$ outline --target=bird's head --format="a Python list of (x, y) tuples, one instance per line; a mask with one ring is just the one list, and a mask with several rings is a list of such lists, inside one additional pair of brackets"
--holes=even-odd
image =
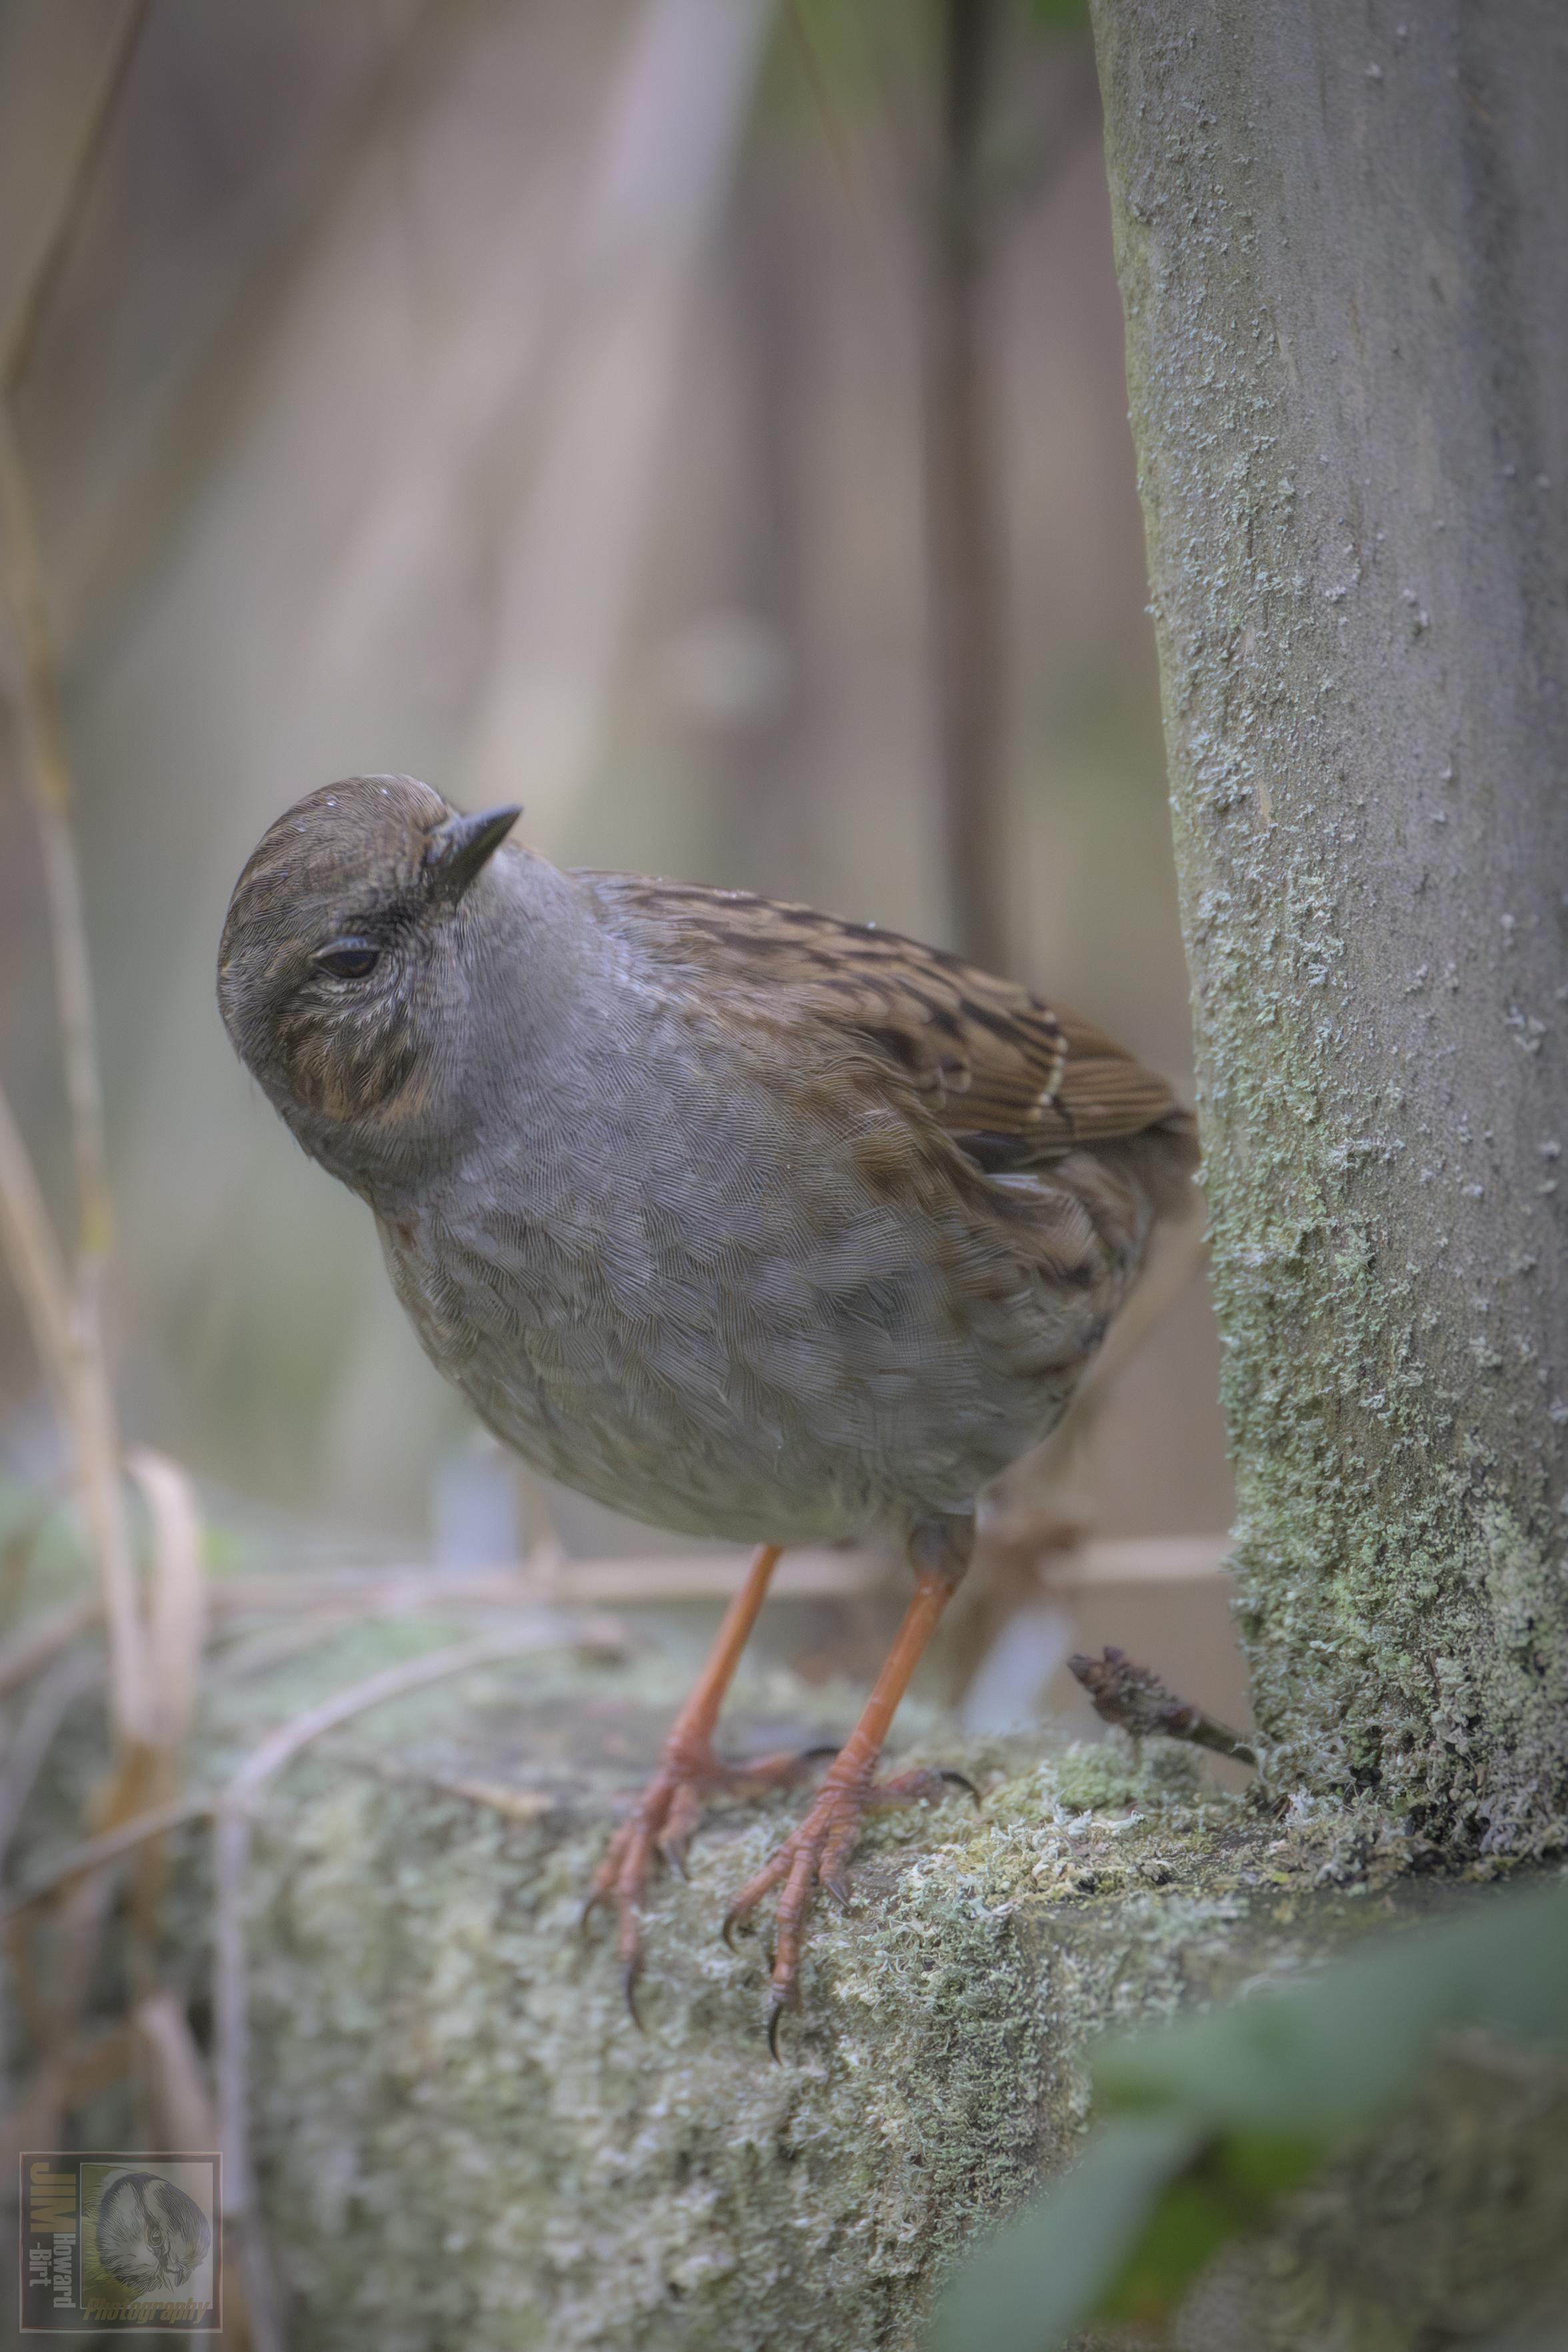
[(519, 812), (512, 806), (465, 816), (429, 786), (410, 777), (371, 775), (350, 778), (306, 795), (268, 828), (244, 868), (230, 902), (220, 947), (217, 998), (231, 1043), (307, 1150), (349, 1181), (418, 1159), (444, 1117), (447, 1094), (461, 1076), (474, 998), (506, 887), (497, 852), (509, 868), (524, 853), (501, 847)]

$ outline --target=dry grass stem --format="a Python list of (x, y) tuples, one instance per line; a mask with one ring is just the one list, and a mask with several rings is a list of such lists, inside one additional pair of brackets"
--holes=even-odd
[(247, 1969), (244, 1927), (244, 1889), (248, 1871), (251, 1822), (244, 1809), (235, 1806), (219, 1813), (214, 1845), (214, 1999), (219, 2145), (223, 2157), (225, 2216), (257, 2352), (286, 2352), (287, 2342), (274, 2269), (259, 2227), (249, 2136), (249, 2026)]
[(628, 1646), (629, 1635), (612, 1618), (577, 1619), (563, 1628), (525, 1627), (498, 1629), (383, 1669), (298, 1715), (267, 1737), (249, 1756), (226, 1784), (219, 1801), (223, 1811), (247, 1805), (254, 1795), (302, 1748), (329, 1730), (369, 1709), (471, 1669), (517, 1655), (578, 1643), (605, 1649)]
[[(136, 2005), (131, 2022), (134, 2040), (131, 2059), (148, 2097), (153, 2148), (170, 2151), (217, 2151), (219, 2145), (217, 2118), (204, 2064), (183, 2003), (168, 1990), (154, 1993)], [(243, 2283), (237, 2286), (233, 2275), (225, 2283), (222, 2342), (232, 2352), (254, 2351), (257, 2339), (249, 2324)]]
[[(19, 1518), (0, 1539), (0, 1628), (14, 1624), (23, 1610), (32, 1557), (49, 1514), (49, 1500), (38, 1495), (24, 1509)], [(0, 1243), (0, 1258), (4, 1258), (4, 1244)]]
[[(254, 1635), (254, 1650), (235, 1643), (209, 1667), (209, 1678), (225, 1681), (269, 1665), (320, 1641), (324, 1618), (351, 1622), (377, 1616), (473, 1608), (531, 1608), (559, 1605), (652, 1607), (729, 1599), (745, 1575), (746, 1559), (715, 1554), (566, 1561), (558, 1571), (540, 1575), (531, 1563), (461, 1571), (405, 1568), (208, 1579), (204, 1596), (210, 1629), (246, 1616), (309, 1615), (316, 1622), (268, 1628)], [(1229, 1538), (1217, 1532), (1205, 1536), (1090, 1541), (1048, 1567), (1051, 1589), (1069, 1591), (1083, 1586), (1206, 1579), (1224, 1573)], [(776, 1575), (775, 1599), (855, 1599), (879, 1591), (894, 1566), (879, 1554), (803, 1550), (785, 1556)], [(94, 1591), (37, 1616), (0, 1644), (0, 1697), (18, 1687), (91, 1628), (102, 1612)]]
[(185, 1823), (210, 1816), (214, 1808), (212, 1796), (185, 1793), (122, 1821), (73, 1846), (28, 1876), (0, 1902), (0, 1920), (13, 1919), (73, 1880), (101, 1871), (150, 1839), (159, 1837)]
[(208, 2150), (217, 2147), (217, 2121), (202, 2060), (183, 2002), (166, 1990), (139, 2002), (131, 2020), (139, 2045), (139, 2062), (148, 2082), (159, 2145), (165, 2149)]
[[(532, 1561), (462, 1571), (413, 1567), (225, 1579), (211, 1586), (211, 1607), (224, 1616), (278, 1609), (352, 1608), (365, 1614), (462, 1606), (654, 1606), (671, 1602), (729, 1600), (744, 1580), (750, 1554), (716, 1552), (565, 1560), (541, 1570)], [(804, 1549), (783, 1555), (771, 1590), (778, 1600), (852, 1597), (878, 1589), (889, 1574), (889, 1559), (878, 1553)]]
[[(0, 403), (0, 536), (7, 595), (22, 657), (20, 716), (26, 772), (43, 850), (78, 1195), (79, 1238), (71, 1310), (65, 1319), (63, 1377), (83, 1513), (102, 1584), (111, 1656), (110, 1687), (114, 1717), (120, 1738), (133, 1744), (145, 1737), (143, 1651), (125, 1504), (120, 1473), (120, 1440), (104, 1343), (103, 1296), (110, 1224), (95, 1018), (78, 872), (69, 827), (70, 776), (58, 710), (46, 602), (27, 484), (9, 411)], [(35, 1231), (26, 1257), (16, 1257), (16, 1278), (42, 1306), (43, 1257)], [(10, 1236), (19, 1200), (13, 1167), (5, 1231)], [(50, 1346), (58, 1356), (62, 1340), (52, 1329)], [(6, 1141), (20, 1150), (13, 1121)]]
[(193, 1723), (199, 1696), (203, 1650), (206, 1633), (208, 1587), (202, 1559), (202, 1519), (192, 1480), (179, 1465), (148, 1447), (131, 1451), (127, 1463), (146, 1501), (152, 1529), (152, 1561), (147, 1606), (147, 1643), (151, 1684), (147, 1729), (154, 1744), (173, 1755), (181, 1748)]
[(476, 705), (463, 778), (476, 805), (507, 796), (524, 800), (545, 832), (587, 785), (601, 754), (661, 478), (661, 444), (686, 334), (699, 254), (718, 216), (754, 95), (773, 13), (771, 0), (643, 0), (625, 16), (619, 58), (587, 152), (576, 225), (566, 241), (546, 324), (538, 378), (528, 390), (532, 425), (519, 436), (520, 387), (512, 409), (509, 516), (504, 512), (491, 660)]
[(119, 1822), (52, 1859), (0, 1902), (0, 1920), (15, 1917), (77, 1878), (102, 1870), (148, 1841), (221, 1809), (242, 1805), (307, 1744), (362, 1712), (461, 1672), (514, 1656), (577, 1643), (606, 1651), (630, 1648), (630, 1632), (612, 1617), (593, 1616), (570, 1618), (563, 1626), (501, 1628), (398, 1664), (366, 1678), (290, 1720), (261, 1743), (218, 1796), (183, 1793)]
[(88, 1260), (102, 1260), (110, 1244), (110, 1212), (96, 1024), (78, 863), (70, 835), (71, 774), (60, 715), (45, 586), (29, 486), (10, 412), (0, 405), (0, 516), (7, 593), (22, 660), (20, 710), (25, 772), (39, 828), (55, 960), (57, 990), (78, 1196), (81, 1248)]
[(148, 15), (149, 0), (122, 0), (118, 20), (110, 35), (74, 140), (70, 141), (53, 208), (22, 295), (0, 331), (0, 400), (9, 400), (26, 374), (38, 331), (75, 235), (123, 83)]
[(29, 488), (10, 405), (80, 213), (147, 11), (145, 0), (125, 0), (108, 39), (34, 267), (0, 344), (0, 547), (21, 668), (17, 699), (24, 771), (38, 826), (44, 864), (78, 1196), (78, 1239), (74, 1280), (68, 1284), (41, 1213), (14, 1120), (3, 1122), (6, 1243), (48, 1375), (71, 1431), (84, 1513), (102, 1582), (110, 1643), (112, 1703), (120, 1736), (132, 1742), (142, 1734), (143, 1675), (129, 1531), (120, 1479), (118, 1428), (104, 1347), (103, 1295), (110, 1228), (100, 1073), (79, 874), (70, 831), (71, 777), (59, 709), (45, 583)]
[[(183, 1753), (197, 1708), (206, 1617), (201, 1516), (191, 1480), (176, 1465), (149, 1448), (138, 1448), (127, 1464), (141, 1490), (149, 1514), (152, 1559), (147, 1583), (147, 1746), (130, 1752), (122, 1763), (117, 1811), (134, 1813), (177, 1792)], [(131, 1911), (130, 1972), (139, 1995), (153, 1993), (159, 1964), (159, 1919), (171, 1864), (162, 1839), (142, 1845), (136, 1858)]]
[(1129, 1584), (1204, 1581), (1226, 1573), (1231, 1539), (1222, 1532), (1201, 1536), (1092, 1541), (1063, 1556), (1059, 1565), (1048, 1562), (1044, 1580), (1052, 1593), (1069, 1595), (1082, 1589)]
[(45, 1376), (63, 1420), (68, 1421), (72, 1391), (72, 1302), (68, 1277), (26, 1150), (4, 1090), (0, 1088), (0, 1246), (11, 1269)]
[(82, 1492), (81, 1507), (90, 1549), (98, 1565), (110, 1650), (111, 1716), (119, 1740), (129, 1748), (146, 1745), (144, 1650), (127, 1515), (120, 1479), (118, 1422), (96, 1325), (92, 1336), (84, 1338), (78, 1352), (78, 1384), (72, 1426)]
[[(34, 263), (14, 313), (0, 329), (0, 572), (16, 653), (14, 684), (22, 769), (38, 831), (43, 863), (76, 1187), (77, 1239), (69, 1270), (9, 1106), (0, 1103), (0, 1237), (20, 1290), (46, 1377), (71, 1444), (78, 1491), (108, 1631), (110, 1715), (116, 1737), (116, 1770), (99, 1811), (108, 1828), (170, 1785), (167, 1770), (150, 1781), (144, 1648), (122, 1475), (120, 1441), (105, 1339), (105, 1296), (111, 1221), (93, 990), (79, 874), (70, 826), (71, 775), (61, 717), (45, 583), (30, 491), (10, 404), (73, 232), (146, 12), (145, 0), (126, 0), (115, 21)], [(49, 2002), (37, 2084), (40, 2114), (62, 2123), (71, 2100), (71, 2054), (78, 2047), (113, 1895), (109, 1881), (90, 1874), (70, 1885), (53, 1924)], [(0, 1792), (0, 1847), (8, 1838), (71, 1699), (98, 1677), (97, 1661), (62, 1656), (47, 1674), (26, 1713)], [(132, 1971), (145, 1977), (158, 1876), (151, 1861), (141, 1880), (148, 1898)]]
[(88, 601), (94, 611), (111, 609), (134, 584), (153, 576), (183, 522), (252, 414), (253, 400), (299, 293), (363, 186), (369, 169), (402, 150), (415, 110), (440, 83), (444, 66), (497, 0), (412, 0), (389, 25), (389, 45), (349, 121), (274, 241), (259, 255), (210, 338), (170, 391), (132, 476), (106, 499)]

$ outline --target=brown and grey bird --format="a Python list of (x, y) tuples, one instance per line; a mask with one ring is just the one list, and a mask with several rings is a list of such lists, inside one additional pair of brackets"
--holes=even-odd
[(727, 1927), (780, 1887), (769, 2033), (796, 1989), (802, 1932), (816, 1884), (837, 1895), (866, 1804), (929, 1792), (935, 1775), (873, 1782), (890, 1717), (971, 1552), (977, 1496), (1055, 1426), (1138, 1270), (1156, 1220), (1186, 1213), (1195, 1135), (1168, 1087), (1085, 1021), (896, 933), (746, 894), (558, 867), (507, 839), (517, 810), (460, 815), (430, 786), (404, 776), (358, 776), (310, 793), (270, 826), (238, 879), (222, 938), (218, 997), (231, 1040), (306, 1151), (368, 1202), (396, 1290), (427, 1352), (493, 1431), (543, 1473), (653, 1525), (761, 1547), (648, 1790), (606, 1855), (596, 1891), (616, 1902), (629, 1989), (638, 1962), (640, 1903), (654, 1853), (678, 1858), (714, 1790), (792, 1777), (789, 1759), (730, 1772), (710, 1745), (721, 1702), (781, 1548), (853, 1537), (904, 1546), (916, 1580), (908, 1614), (862, 1716), (800, 1824), (737, 1898)]

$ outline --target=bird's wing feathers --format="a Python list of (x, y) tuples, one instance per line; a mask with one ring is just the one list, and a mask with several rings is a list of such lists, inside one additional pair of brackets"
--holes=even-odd
[(805, 1018), (835, 1031), (908, 1083), (942, 1127), (978, 1163), (994, 1171), (1023, 1170), (1082, 1146), (1113, 1141), (1183, 1116), (1168, 1087), (1092, 1024), (1011, 983), (896, 933), (741, 893), (597, 875), (585, 877), (640, 947), (667, 971), (688, 972), (706, 1000), (720, 999), (736, 1015), (775, 1027)]

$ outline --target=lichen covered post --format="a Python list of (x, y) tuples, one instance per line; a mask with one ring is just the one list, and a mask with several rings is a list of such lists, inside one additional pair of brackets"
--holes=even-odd
[(1268, 1780), (1280, 1792), (1364, 1806), (1454, 1852), (1538, 1853), (1563, 1842), (1568, 1808), (1568, 16), (1551, 0), (1499, 10), (1374, 1), (1096, 0), (1096, 33), (1199, 1055), (1200, 1103), (1240, 1502), (1236, 1553)]

